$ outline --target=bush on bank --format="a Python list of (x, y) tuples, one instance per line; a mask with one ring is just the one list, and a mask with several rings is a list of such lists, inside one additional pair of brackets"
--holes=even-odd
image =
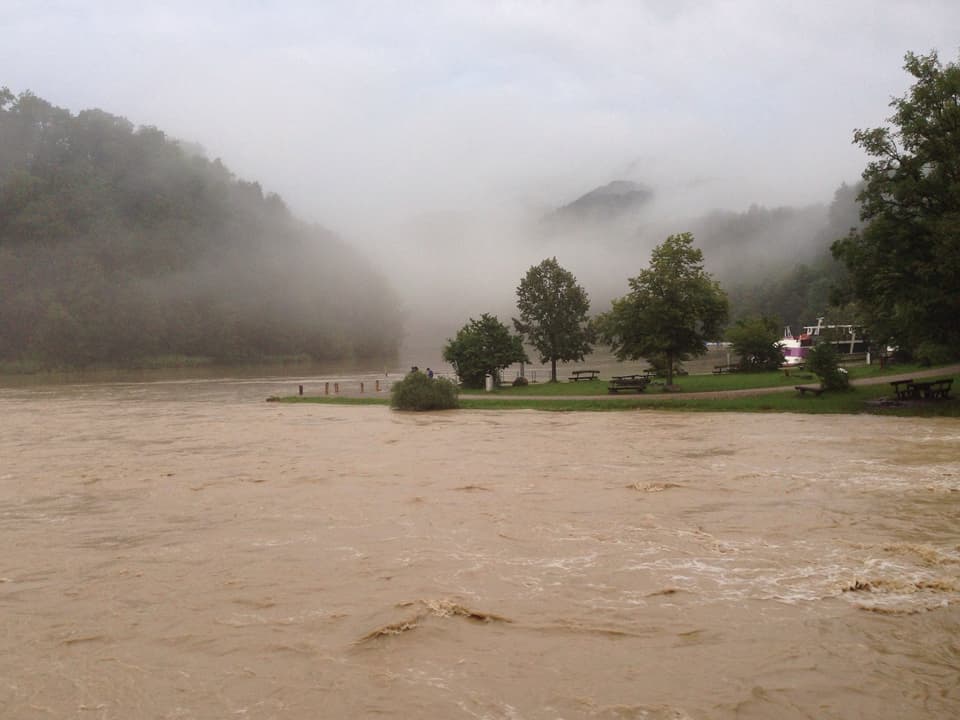
[(847, 371), (839, 367), (839, 357), (834, 345), (827, 342), (818, 342), (810, 351), (806, 361), (807, 369), (814, 373), (821, 381), (821, 387), (827, 390), (848, 390), (850, 386)]
[(426, 411), (431, 410), (454, 409), (459, 408), (458, 390), (455, 384), (447, 379), (441, 378), (429, 379), (425, 373), (413, 371), (402, 380), (393, 385), (390, 404), (393, 409), (412, 411)]

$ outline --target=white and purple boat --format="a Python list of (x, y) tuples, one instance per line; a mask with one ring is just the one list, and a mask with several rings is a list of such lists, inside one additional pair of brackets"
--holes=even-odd
[(784, 366), (791, 366), (803, 364), (811, 348), (822, 339), (832, 343), (840, 354), (851, 354), (868, 352), (868, 341), (864, 336), (861, 328), (853, 325), (823, 325), (824, 317), (819, 317), (816, 326), (805, 326), (802, 333), (794, 337), (788, 325), (784, 330), (784, 336), (780, 342), (780, 346), (784, 354)]

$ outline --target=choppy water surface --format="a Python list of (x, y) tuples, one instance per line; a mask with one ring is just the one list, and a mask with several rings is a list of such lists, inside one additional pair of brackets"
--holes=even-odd
[(951, 718), (960, 715), (960, 422), (890, 418), (630, 413), (558, 414), (523, 411), (405, 415), (377, 407), (285, 406), (261, 401), (283, 387), (248, 381), (73, 386), (0, 390), (0, 716), (15, 718), (663, 718)]

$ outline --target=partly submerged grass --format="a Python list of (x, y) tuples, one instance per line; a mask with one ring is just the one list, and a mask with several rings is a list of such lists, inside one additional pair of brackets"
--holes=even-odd
[(381, 405), (388, 406), (390, 401), (389, 396), (381, 397), (366, 397), (366, 398), (343, 396), (276, 396), (267, 398), (267, 402), (296, 403), (342, 405)]

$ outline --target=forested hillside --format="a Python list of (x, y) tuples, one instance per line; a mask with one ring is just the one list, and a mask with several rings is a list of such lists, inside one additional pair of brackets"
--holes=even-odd
[[(729, 290), (733, 319), (764, 314), (778, 318), (797, 332), (805, 325), (815, 324), (817, 316), (832, 315), (831, 301), (835, 288), (844, 284), (846, 272), (830, 253), (831, 244), (861, 225), (857, 197), (862, 185), (850, 186), (844, 184), (837, 189), (828, 210), (818, 223), (802, 225), (805, 234), (775, 221), (790, 209), (771, 211), (753, 209), (728, 221), (728, 233), (704, 231), (705, 243), (713, 242), (733, 248), (738, 248), (737, 237), (745, 238), (734, 255), (743, 270), (737, 272), (731, 267), (725, 278)], [(751, 228), (766, 227), (764, 233), (780, 239), (776, 242), (767, 242), (765, 247), (751, 241), (756, 233)], [(853, 322), (859, 319), (846, 314), (832, 319)]]
[(17, 97), (0, 87), (0, 360), (47, 366), (84, 366), (96, 363), (131, 364), (150, 358), (177, 356), (206, 357), (221, 361), (258, 360), (268, 357), (302, 355), (321, 360), (385, 359), (396, 353), (400, 332), (397, 301), (383, 279), (357, 254), (324, 229), (295, 220), (278, 195), (264, 194), (258, 184), (239, 180), (218, 160), (209, 161), (188, 145), (174, 141), (153, 127), (141, 127), (97, 109), (73, 114), (26, 92)]

